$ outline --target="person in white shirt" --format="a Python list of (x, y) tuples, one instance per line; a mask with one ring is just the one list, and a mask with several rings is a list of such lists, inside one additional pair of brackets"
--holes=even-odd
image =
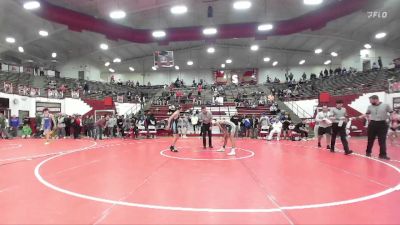
[(180, 127), (180, 133), (182, 138), (187, 138), (187, 132), (189, 124), (188, 118), (187, 117), (185, 113), (179, 120), (178, 122)]
[(277, 139), (279, 142), (280, 138), (280, 137), (282, 129), (283, 124), (282, 123), (278, 118), (275, 118), (273, 121), (271, 127), (272, 125), (272, 130), (270, 132), (267, 140), (272, 140), (273, 138), (273, 136), (276, 132), (277, 136)]
[(326, 137), (327, 149), (331, 150), (330, 149), (331, 138), (332, 130), (332, 121), (328, 118), (330, 118), (330, 113), (329, 109), (327, 105), (323, 105), (322, 107), (322, 111), (318, 113), (315, 119), (318, 124), (318, 147), (320, 148), (322, 147), (321, 142), (323, 136), (325, 133)]
[(197, 131), (198, 123), (199, 119), (197, 113), (196, 113), (192, 115), (191, 118), (191, 123), (193, 127), (193, 130), (196, 135)]

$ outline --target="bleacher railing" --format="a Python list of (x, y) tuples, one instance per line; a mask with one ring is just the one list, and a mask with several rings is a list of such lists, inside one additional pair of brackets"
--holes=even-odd
[(313, 118), (313, 115), (310, 114), (296, 103), (295, 101), (288, 101), (290, 102), (286, 102), (289, 109), (293, 111), (299, 118), (304, 119), (309, 119)]

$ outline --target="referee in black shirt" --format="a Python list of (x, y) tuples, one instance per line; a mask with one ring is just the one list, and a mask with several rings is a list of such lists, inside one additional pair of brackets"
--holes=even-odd
[(386, 140), (388, 129), (388, 125), (386, 120), (389, 118), (389, 114), (393, 112), (391, 108), (388, 104), (383, 103), (379, 101), (379, 97), (377, 95), (373, 95), (369, 98), (371, 104), (368, 108), (366, 114), (359, 117), (360, 118), (368, 118), (370, 122), (369, 123), (367, 133), (368, 131), (368, 143), (366, 152), (366, 156), (371, 157), (372, 150), (374, 142), (377, 136), (379, 142), (380, 150), (379, 159), (389, 160), (391, 159), (387, 156), (386, 147)]

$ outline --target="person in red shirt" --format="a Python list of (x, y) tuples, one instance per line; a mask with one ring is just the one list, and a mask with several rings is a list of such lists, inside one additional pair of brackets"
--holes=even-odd
[(81, 131), (81, 116), (76, 115), (76, 117), (75, 117), (73, 126), (74, 128), (74, 139), (78, 139)]
[(108, 114), (106, 117), (102, 116), (101, 119), (98, 120), (95, 124), (94, 140), (96, 140), (98, 136), (101, 141), (102, 139), (103, 131), (107, 121), (109, 117), (108, 118)]
[(197, 88), (198, 94), (198, 96), (201, 96), (202, 89), (202, 85), (200, 83)]

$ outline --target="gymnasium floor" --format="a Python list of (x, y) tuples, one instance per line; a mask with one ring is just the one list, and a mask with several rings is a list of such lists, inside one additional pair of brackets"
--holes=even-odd
[[(166, 150), (170, 143), (170, 137), (151, 140), (105, 140), (95, 142), (89, 139), (75, 140), (70, 139), (53, 141), (50, 145), (44, 145), (42, 140), (0, 140), (0, 224), (205, 224), (400, 224), (400, 146), (389, 146), (389, 155), (394, 160), (385, 162), (363, 156), (366, 144), (364, 139), (351, 139), (351, 148), (362, 155), (345, 156), (341, 153), (333, 154), (324, 149), (317, 150), (315, 141), (304, 142), (252, 140), (238, 140), (238, 156), (229, 158), (225, 154), (202, 149), (199, 138), (179, 139), (178, 146), (180, 152), (174, 154)], [(222, 139), (215, 137), (214, 150), (221, 147)], [(374, 155), (378, 154), (375, 147)]]

